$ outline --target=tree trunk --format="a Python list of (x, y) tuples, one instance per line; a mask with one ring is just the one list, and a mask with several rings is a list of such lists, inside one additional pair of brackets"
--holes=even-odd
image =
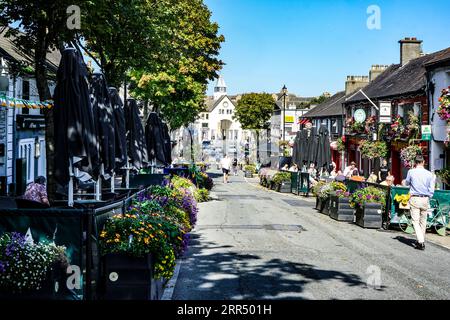
[[(56, 184), (54, 180), (54, 156), (55, 152), (54, 147), (54, 128), (53, 109), (45, 109), (44, 114), (46, 126), (45, 127), (46, 155), (47, 181), (47, 188), (48, 196), (50, 201), (54, 200), (56, 191)], [(35, 51), (35, 71), (36, 83), (40, 99), (40, 101), (43, 101), (51, 99), (51, 95), (49, 89), (46, 68), (45, 64), (48, 45), (46, 40), (41, 42)], [(45, 37), (41, 38), (45, 40)]]
[(193, 134), (191, 130), (192, 129), (188, 129), (189, 134), (190, 138), (190, 142), (191, 154), (191, 161), (194, 166), (195, 163), (194, 155), (193, 138)]

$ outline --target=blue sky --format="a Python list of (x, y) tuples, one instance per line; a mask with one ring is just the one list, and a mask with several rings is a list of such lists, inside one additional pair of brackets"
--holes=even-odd
[[(418, 0), (373, 0), (369, 1), (343, 0), (218, 0), (204, 0), (213, 13), (213, 20), (219, 23), (221, 33), (227, 38), (221, 49), (221, 58), (226, 64), (221, 72), (227, 82), (229, 94), (252, 92), (278, 92), (285, 83), (290, 92), (303, 96), (315, 96), (327, 92), (334, 93), (344, 89), (346, 75), (368, 75), (371, 64), (387, 64), (398, 63), (400, 58), (398, 41), (406, 37), (415, 37), (424, 41), (423, 46), (424, 52), (429, 53), (450, 47), (450, 39), (449, 0), (422, 1)], [(381, 30), (369, 30), (367, 23), (369, 16), (367, 10), (370, 5), (377, 5), (381, 10)], [(214, 85), (210, 85), (209, 95)]]

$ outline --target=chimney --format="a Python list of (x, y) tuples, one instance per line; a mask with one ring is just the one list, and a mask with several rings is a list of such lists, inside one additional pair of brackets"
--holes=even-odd
[(367, 76), (347, 76), (346, 84), (345, 85), (346, 95), (350, 94), (360, 89), (365, 87), (369, 82), (369, 77)]
[(419, 58), (422, 54), (422, 40), (417, 40), (417, 38), (406, 38), (403, 40), (399, 40), (400, 46), (400, 62), (402, 66), (406, 65), (409, 62), (414, 59)]
[(387, 65), (372, 65), (371, 69), (369, 73), (369, 81), (371, 82), (374, 80), (381, 74), (390, 66)]

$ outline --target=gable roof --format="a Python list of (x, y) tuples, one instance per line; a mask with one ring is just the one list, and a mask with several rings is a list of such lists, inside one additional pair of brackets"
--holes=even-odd
[(435, 57), (428, 62), (425, 65), (427, 69), (430, 68), (434, 68), (432, 67), (438, 66), (442, 64), (448, 64), (450, 61), (450, 48), (448, 48), (446, 49), (441, 51), (437, 53), (436, 53)]
[[(25, 63), (33, 66), (34, 59), (33, 52), (26, 52), (21, 48), (17, 46), (14, 42), (15, 36), (6, 37), (6, 34), (10, 28), (9, 27), (5, 27), (0, 30), (0, 55), (7, 59)], [(61, 59), (61, 54), (57, 49), (48, 53), (47, 54), (47, 67), (51, 72), (56, 73)]]
[(344, 90), (337, 93), (322, 103), (320, 104), (310, 111), (303, 115), (304, 118), (315, 118), (333, 116), (338, 116), (342, 115), (342, 104), (345, 100), (346, 95)]
[(211, 112), (226, 98), (235, 106), (234, 102), (232, 100), (229, 96), (225, 95), (223, 96), (222, 96), (216, 101), (215, 102), (213, 98), (207, 97), (207, 98), (205, 102), (206, 108), (207, 109), (206, 112)]
[[(426, 84), (427, 82), (425, 65), (450, 53), (449, 48), (444, 50), (417, 58), (411, 61), (402, 67), (401, 64), (396, 64), (392, 65), (379, 76), (364, 88), (364, 93), (372, 99), (392, 98), (398, 96), (417, 93), (425, 90)], [(358, 93), (345, 102), (348, 103), (352, 103), (361, 101), (366, 99), (363, 94)]]

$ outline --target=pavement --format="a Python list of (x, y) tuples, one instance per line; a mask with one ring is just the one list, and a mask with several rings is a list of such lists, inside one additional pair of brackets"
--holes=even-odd
[(257, 186), (257, 179), (247, 179), (239, 177), (231, 177), (231, 183), (224, 185), (218, 177), (212, 194), (216, 200), (201, 204), (197, 226), (192, 234), (189, 251), (179, 262), (178, 270), (172, 282), (169, 299), (176, 300), (270, 300), (274, 299), (289, 300), (430, 300), (450, 298), (450, 250), (441, 245), (429, 242), (425, 251), (418, 251), (412, 247), (413, 237), (397, 231), (371, 230), (361, 228), (354, 224), (335, 221), (313, 209), (315, 203), (314, 199), (276, 193)]

